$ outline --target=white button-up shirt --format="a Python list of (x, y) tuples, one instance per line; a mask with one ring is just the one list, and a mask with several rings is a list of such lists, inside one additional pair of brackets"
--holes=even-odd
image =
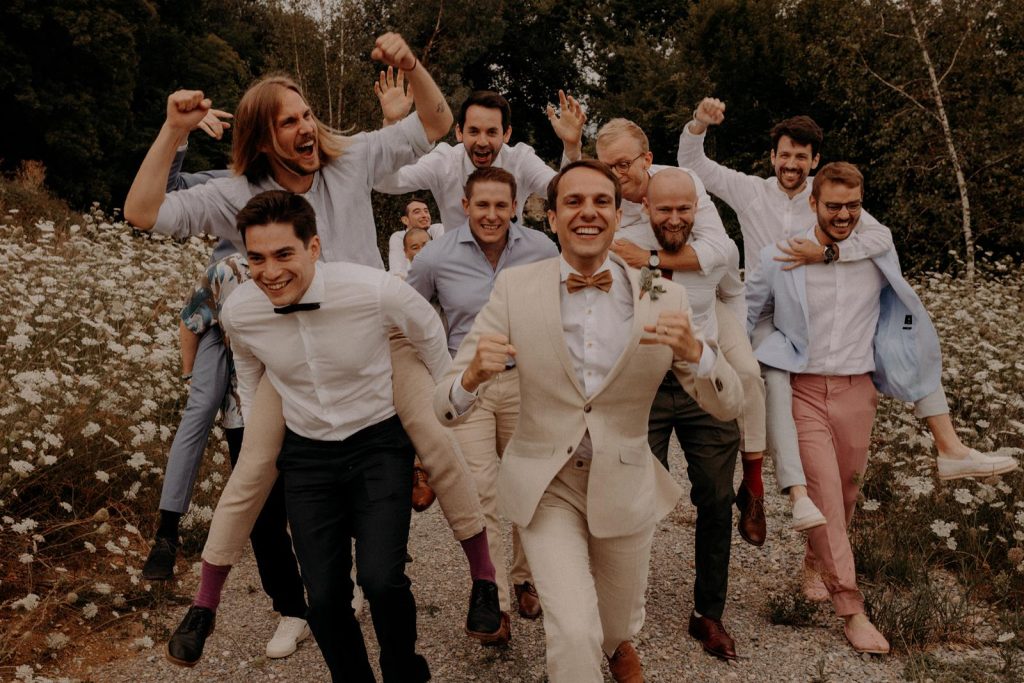
[(380, 270), (349, 263), (317, 264), (317, 272), (300, 302), (320, 302), (320, 309), (278, 315), (266, 295), (251, 280), (237, 288), (223, 307), (221, 322), (233, 353), (244, 417), (247, 421), (252, 398), (264, 369), (282, 399), (285, 424), (295, 433), (315, 440), (338, 441), (394, 415), (391, 359), (388, 338), (390, 328), (397, 326), (414, 346), (435, 381), (439, 381), (451, 366), (443, 326), (431, 305), (403, 281)]
[[(805, 274), (809, 327), (807, 374), (850, 376), (874, 371), (874, 334), (877, 326), (880, 308), (880, 292), (887, 282), (873, 261), (867, 259), (853, 262), (807, 265)], [(815, 230), (807, 232), (808, 239), (820, 244), (815, 235)]]
[[(762, 178), (730, 169), (709, 159), (704, 152), (705, 134), (695, 135), (689, 132), (687, 123), (680, 137), (678, 163), (693, 170), (703, 181), (708, 191), (722, 199), (737, 213), (743, 239), (744, 263), (747, 280), (760, 266), (760, 255), (765, 246), (777, 243), (789, 238), (802, 236), (805, 231), (816, 224), (816, 217), (809, 204), (813, 179), (809, 179), (802, 191), (791, 198), (781, 188), (776, 177)], [(839, 248), (839, 261), (855, 261), (882, 254), (893, 247), (892, 235), (888, 229), (864, 211), (861, 215), (858, 233), (843, 241)]]
[[(747, 311), (744, 286), (739, 273), (739, 251), (732, 239), (727, 237), (728, 260), (704, 271), (671, 271), (671, 280), (685, 286), (691, 308), (694, 327), (705, 339), (718, 340), (718, 323), (715, 308), (716, 299), (721, 299), (741, 324), (745, 324)], [(615, 236), (627, 239), (644, 249), (662, 249), (648, 220), (618, 230)], [(695, 245), (692, 233), (686, 244)]]
[[(388, 267), (390, 273), (406, 278), (408, 274), (410, 262), (405, 256), (404, 239), (408, 231), (406, 228), (393, 232), (389, 238), (389, 250)], [(444, 224), (436, 223), (428, 226), (427, 231), (432, 240), (441, 237), (445, 232)]]
[[(433, 151), (419, 159), (416, 163), (405, 166), (390, 176), (375, 183), (373, 188), (381, 192), (396, 194), (426, 190), (431, 192), (439, 208), (441, 220), (447, 230), (454, 230), (467, 221), (462, 204), (465, 184), (468, 178), (476, 169), (462, 144), (454, 146), (440, 142)], [(547, 185), (556, 172), (537, 156), (532, 147), (523, 143), (518, 143), (513, 146), (502, 145), (492, 165), (505, 170), (513, 175), (517, 183), (516, 207), (518, 222), (522, 223), (526, 200), (534, 193), (546, 195)]]

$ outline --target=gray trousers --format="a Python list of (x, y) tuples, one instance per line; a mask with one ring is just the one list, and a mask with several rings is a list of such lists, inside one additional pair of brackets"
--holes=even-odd
[(159, 509), (184, 514), (188, 509), (195, 482), (211, 429), (229, 385), (229, 370), (228, 355), (219, 326), (212, 326), (200, 338), (194, 365), (191, 387), (184, 412), (171, 446), (164, 478)]

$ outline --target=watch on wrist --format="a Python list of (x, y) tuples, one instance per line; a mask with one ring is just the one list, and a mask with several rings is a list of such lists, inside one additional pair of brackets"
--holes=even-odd
[(825, 245), (823, 251), (823, 260), (824, 264), (829, 264), (833, 263), (836, 259), (836, 253), (835, 248), (831, 245)]
[(660, 265), (660, 258), (657, 250), (651, 249), (648, 261), (648, 266), (651, 268), (658, 268)]

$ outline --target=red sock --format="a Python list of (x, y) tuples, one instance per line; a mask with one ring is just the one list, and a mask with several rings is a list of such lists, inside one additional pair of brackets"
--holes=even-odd
[(472, 580), (482, 579), (496, 582), (496, 571), (490, 557), (486, 528), (479, 533), (460, 542), (470, 566)]
[(762, 476), (762, 467), (763, 457), (755, 460), (742, 459), (743, 475), (743, 482), (751, 494), (755, 497), (764, 497), (764, 490)]
[(216, 611), (219, 603), (224, 584), (231, 569), (231, 565), (213, 565), (203, 560), (202, 564), (199, 588), (193, 602), (194, 606), (203, 607)]

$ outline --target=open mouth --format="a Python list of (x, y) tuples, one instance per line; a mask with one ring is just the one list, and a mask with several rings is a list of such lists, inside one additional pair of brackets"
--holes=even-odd
[(472, 152), (472, 158), (474, 165), (480, 166), (489, 164), (493, 157), (493, 151), (489, 148), (479, 149), (481, 148), (474, 148)]
[(802, 175), (801, 171), (785, 169), (782, 172), (782, 179), (787, 182), (791, 183), (799, 181), (801, 179)]
[(296, 150), (299, 156), (304, 159), (310, 160), (313, 158), (315, 151), (315, 144), (313, 140), (309, 140), (296, 146)]
[(597, 237), (603, 230), (597, 226), (577, 226), (572, 229), (572, 231), (575, 235), (586, 238)]

